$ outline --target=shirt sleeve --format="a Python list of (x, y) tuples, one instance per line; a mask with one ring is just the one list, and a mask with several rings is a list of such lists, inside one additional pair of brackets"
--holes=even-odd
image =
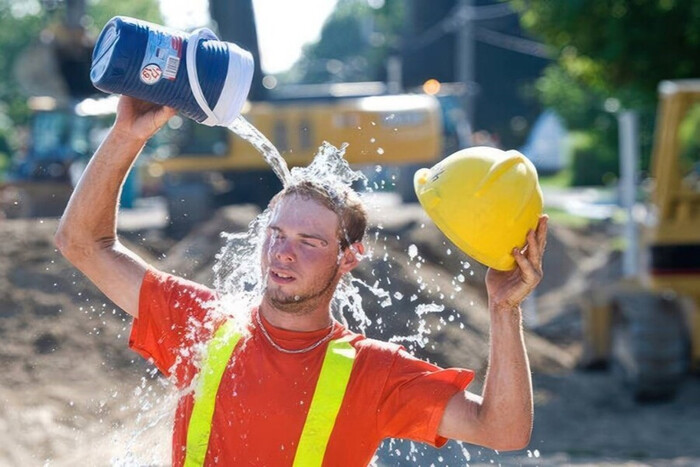
[(426, 443), (436, 447), (442, 447), (448, 440), (436, 434), (446, 406), (453, 395), (465, 389), (475, 376), (472, 370), (452, 368), (445, 369), (415, 358), (401, 348), (396, 354), (380, 400), (378, 415), (379, 430), (382, 437), (404, 438)]
[(163, 374), (173, 378), (179, 387), (187, 386), (195, 373), (193, 355), (197, 344), (203, 342), (212, 335), (211, 309), (214, 303), (215, 295), (213, 291), (204, 286), (164, 272), (149, 268), (144, 276), (140, 290), (138, 318), (133, 320), (129, 343), (130, 348), (154, 363)]

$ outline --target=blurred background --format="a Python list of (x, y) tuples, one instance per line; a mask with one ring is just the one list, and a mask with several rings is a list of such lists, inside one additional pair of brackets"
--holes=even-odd
[[(501, 454), (451, 443), (441, 452), (402, 442), (386, 442), (375, 459), (378, 465), (447, 465), (482, 464), (697, 465), (700, 461), (700, 383), (696, 376), (700, 361), (700, 60), (700, 3), (692, 0), (589, 0), (562, 2), (547, 0), (308, 0), (300, 3), (265, 0), (122, 0), (0, 0), (0, 364), (0, 432), (7, 441), (0, 449), (0, 465), (143, 464), (167, 464), (169, 439), (168, 410), (153, 408), (173, 403), (165, 384), (125, 347), (130, 322), (55, 251), (51, 238), (72, 189), (115, 118), (116, 99), (94, 89), (89, 78), (92, 52), (101, 28), (115, 15), (129, 16), (187, 31), (204, 26), (253, 53), (256, 65), (251, 92), (242, 114), (274, 143), (291, 166), (307, 166), (322, 143), (347, 144), (346, 159), (367, 177), (358, 187), (371, 205), (373, 257), (355, 274), (368, 286), (360, 292), (373, 323), (365, 333), (388, 340), (427, 332), (430, 344), (404, 339), (407, 348), (441, 365), (477, 368), (476, 391), (485, 371), (488, 335), (483, 284), (485, 269), (452, 246), (423, 213), (413, 193), (413, 173), (465, 147), (488, 146), (522, 151), (537, 167), (552, 225), (543, 283), (525, 306), (526, 332), (535, 381), (536, 421), (531, 447), (519, 453)], [(123, 188), (119, 224), (122, 239), (156, 266), (211, 285), (221, 231), (243, 230), (281, 185), (254, 147), (225, 129), (206, 127), (176, 115), (147, 146)], [(415, 312), (420, 303), (440, 303), (442, 311), (425, 315)], [(392, 308), (371, 293), (377, 286), (388, 291)]]

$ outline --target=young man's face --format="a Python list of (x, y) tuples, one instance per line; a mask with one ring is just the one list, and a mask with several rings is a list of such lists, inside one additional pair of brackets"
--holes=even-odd
[(315, 306), (321, 304), (332, 297), (338, 278), (347, 271), (341, 258), (338, 234), (338, 217), (335, 213), (316, 201), (295, 195), (290, 195), (281, 199), (274, 208), (267, 231), (262, 253), (262, 275), (266, 284), (265, 297), (271, 304), (282, 311), (297, 312), (312, 311)]

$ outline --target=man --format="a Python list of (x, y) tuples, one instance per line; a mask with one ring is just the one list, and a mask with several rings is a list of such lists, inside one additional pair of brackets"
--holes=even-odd
[(381, 440), (387, 437), (407, 438), (439, 446), (451, 438), (500, 450), (521, 449), (528, 445), (532, 422), (532, 392), (529, 366), (522, 337), (520, 304), (541, 280), (548, 219), (542, 217), (535, 232), (529, 232), (525, 251), (513, 250), (518, 267), (510, 272), (489, 271), (486, 278), (491, 322), (490, 364), (481, 397), (464, 390), (474, 376), (470, 370), (440, 368), (412, 357), (398, 346), (372, 340), (350, 332), (332, 318), (329, 305), (340, 278), (356, 267), (364, 250), (362, 242), (367, 216), (353, 192), (328, 190), (311, 182), (289, 187), (271, 201), (272, 213), (265, 236), (261, 261), (265, 290), (259, 305), (252, 310), (248, 322), (232, 324), (213, 311), (214, 293), (205, 287), (159, 271), (120, 244), (116, 235), (117, 202), (120, 186), (145, 142), (176, 112), (172, 110), (122, 96), (114, 126), (90, 162), (67, 207), (55, 238), (60, 251), (115, 303), (134, 317), (130, 346), (152, 361), (184, 391), (178, 405), (173, 438), (173, 465), (367, 465)]

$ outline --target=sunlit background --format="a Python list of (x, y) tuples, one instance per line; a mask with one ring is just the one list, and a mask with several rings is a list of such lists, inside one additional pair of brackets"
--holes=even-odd
[[(414, 354), (442, 365), (475, 368), (474, 391), (479, 391), (487, 364), (489, 332), (483, 266), (451, 243), (426, 214), (414, 191), (414, 173), (466, 148), (485, 147), (520, 151), (536, 168), (551, 226), (543, 283), (523, 305), (525, 334), (533, 371), (536, 415), (532, 441), (526, 450), (508, 454), (452, 443), (439, 452), (414, 443), (386, 441), (375, 459), (377, 465), (700, 465), (700, 382), (694, 375), (700, 367), (700, 4), (697, 0), (197, 0), (0, 0), (0, 439), (0, 465), (167, 464), (170, 434), (168, 384), (126, 347), (130, 321), (59, 254), (52, 240), (59, 218), (83, 170), (114, 121), (117, 97), (97, 90), (90, 79), (92, 53), (102, 29), (114, 15), (129, 16), (187, 33), (203, 26), (251, 51), (257, 64), (242, 115), (276, 147), (290, 166), (307, 166), (321, 147), (332, 154), (346, 142), (345, 158), (365, 179), (354, 183), (370, 207), (370, 256), (355, 272), (367, 314), (374, 320), (367, 335), (403, 342)], [(262, 155), (243, 138), (220, 126), (208, 127), (181, 110), (145, 147), (120, 192), (119, 237), (155, 266), (212, 286), (223, 231), (243, 231), (281, 186)], [(187, 88), (176, 99), (193, 100)]]

